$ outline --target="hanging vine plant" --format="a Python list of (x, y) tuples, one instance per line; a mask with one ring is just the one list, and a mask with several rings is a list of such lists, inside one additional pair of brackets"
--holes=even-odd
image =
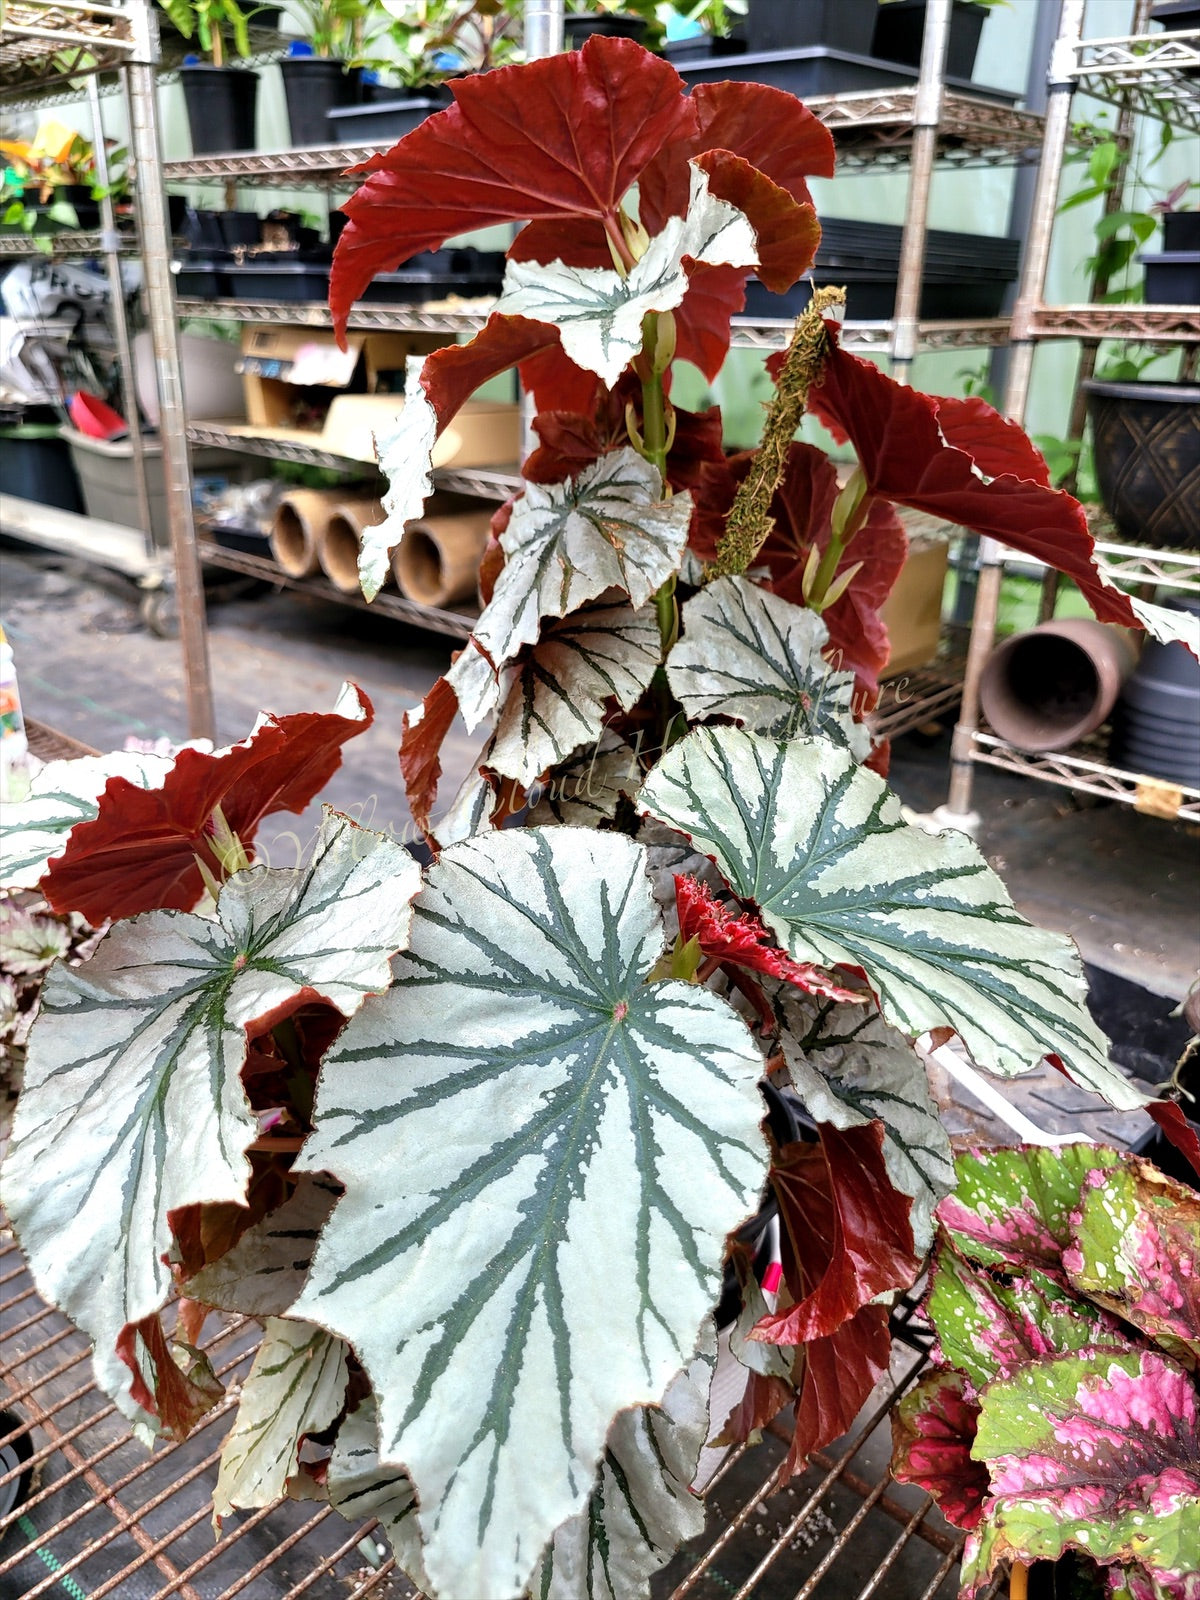
[[(709, 1431), (742, 1440), (789, 1404), (796, 1418), (790, 1468), (846, 1428), (889, 1359), (885, 1296), (913, 1282), (954, 1173), (914, 1039), (956, 1032), (983, 1069), (1011, 1076), (1049, 1057), (1120, 1108), (1140, 1103), (1087, 1013), (1082, 968), (1070, 942), (1027, 925), (971, 841), (906, 823), (865, 724), (888, 652), (879, 610), (905, 559), (899, 504), (993, 535), (1070, 575), (1103, 619), (1167, 633), (1182, 619), (1129, 598), (1100, 575), (1079, 504), (1049, 487), (1045, 465), (1023, 434), (978, 400), (938, 400), (900, 386), (840, 346), (837, 290), (819, 290), (773, 370), (776, 387), (760, 449), (727, 460), (717, 410), (689, 414), (670, 400), (674, 362), (719, 370), (749, 272), (783, 291), (810, 269), (820, 232), (806, 181), (833, 172), (831, 136), (797, 100), (768, 87), (718, 83), (685, 96), (676, 71), (629, 41), (593, 37), (582, 51), (461, 81), (452, 104), (367, 165), (334, 261), (330, 299), (338, 327), (373, 275), (472, 227), (520, 221), (498, 307), (476, 338), (414, 362), (397, 425), (378, 439), (389, 517), (364, 535), (360, 573), (369, 598), (432, 488), (432, 444), (481, 382), (515, 366), (536, 403), (539, 444), (484, 562), (485, 605), (470, 642), (403, 728), (399, 755), (411, 809), (435, 853), (424, 874), (401, 846), (328, 811), (311, 860), (293, 872), (254, 863), (254, 831), (271, 811), (303, 811), (372, 714), (352, 687), (332, 714), (266, 719), (242, 744), (144, 769), (49, 769), (4, 825), (5, 870), (111, 931), (84, 965), (51, 969), (33, 1034), (2, 1194), (41, 1290), (93, 1338), (97, 1378), (142, 1435), (183, 1434), (221, 1393), (196, 1344), (210, 1307), (265, 1321), (216, 1486), (217, 1516), (294, 1491), (381, 1520), (403, 1569), (440, 1600), (637, 1596), (700, 1517), (688, 1487)], [(746, 1389), (730, 1417), (708, 1417), (713, 1311), (729, 1256), (746, 1283), (735, 1348)], [(783, 1281), (773, 1310), (759, 1296), (735, 1233), (770, 1187), (780, 1208)], [(763, 1081), (790, 1086), (810, 1111), (817, 1138), (778, 1145), (764, 1127)], [(481, 735), (479, 760), (458, 795), (439, 796), (440, 747), (456, 714)], [(793, 439), (806, 408), (855, 448), (859, 465), (844, 484), (824, 453)]]

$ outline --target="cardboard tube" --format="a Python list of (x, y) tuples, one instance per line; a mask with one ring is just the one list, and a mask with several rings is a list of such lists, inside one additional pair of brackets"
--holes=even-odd
[(358, 565), (363, 529), (377, 525), (384, 520), (384, 511), (379, 498), (362, 497), (358, 498), (338, 498), (331, 504), (328, 516), (317, 537), (317, 553), (320, 565), (332, 584), (341, 592), (356, 593), (360, 587)]
[(318, 572), (317, 537), (329, 514), (330, 497), (318, 491), (298, 489), (292, 491), (278, 503), (270, 537), (272, 554), (283, 572), (292, 577), (307, 577)]
[(1062, 751), (1097, 729), (1110, 715), (1121, 687), (1136, 665), (1137, 651), (1130, 631), (1090, 619), (1068, 618), (1050, 621), (1004, 641), (991, 655), (984, 668), (980, 685), (981, 706), (991, 729), (1018, 749), (1034, 752)]
[(416, 603), (432, 606), (450, 605), (475, 597), (478, 586), (478, 569), (487, 541), (491, 519), (488, 512), (434, 516), (408, 523), (400, 544), (392, 557), (392, 569), (401, 592)]

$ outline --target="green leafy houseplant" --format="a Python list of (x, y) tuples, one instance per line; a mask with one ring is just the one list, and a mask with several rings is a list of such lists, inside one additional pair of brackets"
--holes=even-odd
[(894, 1420), (894, 1476), (932, 1491), (948, 1518), (970, 1531), (963, 1571), (964, 1596), (981, 1593), (999, 1562), (1074, 1559), (1080, 1594), (1101, 1592), (1086, 1580), (1089, 1569), (1119, 1600), (1185, 1600), (1197, 1591), (1200, 1507), (1200, 1197), (1145, 1162), (1102, 1146), (980, 1151), (958, 1157), (956, 1194), (942, 1202), (927, 1310), (937, 1334), (940, 1368), (920, 1381), (901, 1403)]
[[(1069, 942), (1026, 925), (971, 842), (906, 824), (864, 723), (888, 649), (878, 611), (905, 557), (895, 502), (933, 511), (1050, 561), (1075, 578), (1101, 616), (1168, 635), (1182, 619), (1124, 594), (1097, 572), (1080, 506), (1052, 488), (1026, 437), (978, 400), (936, 400), (899, 385), (839, 345), (836, 290), (820, 289), (774, 368), (776, 391), (760, 449), (727, 459), (717, 410), (688, 414), (669, 397), (677, 358), (716, 375), (749, 272), (784, 290), (810, 267), (819, 234), (806, 179), (833, 171), (831, 136), (797, 100), (761, 85), (715, 85), (685, 97), (675, 70), (628, 41), (592, 38), (582, 51), (461, 80), (453, 103), (370, 163), (335, 256), (330, 303), (339, 328), (370, 277), (468, 228), (520, 221), (498, 308), (477, 336), (413, 364), (399, 421), (378, 440), (390, 513), (360, 552), (368, 597), (430, 491), (434, 440), (481, 382), (516, 365), (537, 406), (538, 445), (482, 565), (486, 603), (470, 642), (403, 728), (400, 757), (411, 808), (436, 857), (425, 872), (399, 844), (330, 811), (300, 867), (251, 864), (263, 817), (306, 808), (373, 713), (349, 685), (333, 713), (270, 718), (228, 750), (51, 766), (4, 822), (2, 875), (111, 930), (86, 964), (51, 968), (31, 1042), (2, 1195), (40, 1287), (94, 1339), (96, 1376), (141, 1433), (185, 1432), (220, 1391), (196, 1344), (210, 1307), (262, 1317), (265, 1338), (223, 1455), (216, 1514), (298, 1492), (382, 1521), (404, 1570), (440, 1600), (638, 1596), (701, 1514), (688, 1488), (706, 1431), (714, 1306), (727, 1254), (745, 1287), (736, 1343), (746, 1389), (714, 1431), (743, 1439), (787, 1405), (795, 1412), (791, 1467), (848, 1425), (889, 1359), (885, 1295), (915, 1278), (952, 1165), (913, 1041), (930, 1030), (956, 1031), (983, 1068), (1012, 1075), (1053, 1054), (1074, 1079), (1127, 1107), (1139, 1102), (1086, 1012), (1081, 966)], [(733, 1234), (768, 1185), (780, 1206), (783, 1281), (769, 1309)], [(463, 789), (439, 812), (440, 746), (457, 712), (484, 743)], [(763, 1130), (765, 1079), (800, 1095), (820, 1136), (776, 1144)], [(844, 485), (824, 453), (793, 440), (806, 406), (855, 446), (859, 464)]]
[[(521, 59), (524, 0), (380, 0), (380, 8), (389, 18), (388, 27), (367, 39), (357, 60), (363, 65), (397, 76), (408, 87), (439, 82), (455, 71), (486, 71)], [(375, 54), (383, 37), (389, 41), (391, 54)]]
[(247, 15), (235, 0), (157, 0), (159, 4), (177, 31), (187, 40), (194, 39), (216, 67), (225, 65), (227, 43), (232, 42), (235, 55), (244, 58), (251, 54)]

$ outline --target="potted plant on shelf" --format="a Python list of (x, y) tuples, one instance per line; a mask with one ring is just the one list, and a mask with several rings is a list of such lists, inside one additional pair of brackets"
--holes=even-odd
[(715, 56), (723, 57), (746, 52), (745, 20), (748, 0), (690, 0), (672, 0), (673, 15), (668, 15), (662, 54), (676, 66), (705, 62)]
[(328, 113), (332, 110), (358, 104), (361, 98), (360, 67), (351, 64), (359, 54), (361, 24), (373, 9), (368, 0), (287, 0), (289, 16), (301, 27), (301, 38), (293, 41), (281, 65), (292, 143), (301, 146), (320, 145), (329, 140)]
[(567, 7), (563, 22), (565, 48), (579, 50), (588, 38), (595, 36), (629, 38), (643, 45), (657, 46), (661, 41), (663, 31), (657, 0), (567, 0)]
[(330, 131), (337, 142), (386, 144), (403, 136), (427, 116), (449, 104), (448, 78), (464, 73), (482, 72), (521, 59), (521, 22), (524, 0), (469, 0), (465, 5), (454, 0), (382, 0), (382, 9), (390, 19), (388, 27), (365, 42), (356, 61), (375, 79), (381, 74), (400, 79), (399, 87), (376, 82), (364, 96), (365, 105), (332, 111), (327, 119)]
[(1015, 1574), (1039, 1563), (1063, 1563), (1061, 1594), (1070, 1569), (1079, 1585), (1068, 1592), (1183, 1598), (1193, 1590), (1200, 1508), (1200, 1197), (1146, 1162), (1103, 1146), (979, 1150), (958, 1157), (956, 1193), (941, 1203), (927, 1311), (937, 1335), (937, 1367), (901, 1401), (894, 1418), (893, 1476), (932, 1492), (947, 1518), (968, 1532), (961, 1582), (964, 1600), (983, 1593), (996, 1569), (1010, 1563)]
[[(266, 718), (242, 744), (133, 770), (126, 759), (47, 769), (26, 806), (5, 812), (0, 874), (112, 928), (89, 963), (50, 971), (1, 1190), (39, 1287), (93, 1337), (97, 1378), (142, 1433), (185, 1432), (221, 1392), (196, 1343), (210, 1306), (265, 1318), (264, 1340), (223, 1453), (216, 1516), (290, 1491), (380, 1518), (404, 1571), (439, 1600), (584, 1597), (590, 1571), (633, 1600), (701, 1515), (689, 1488), (704, 1438), (721, 1266), (768, 1183), (781, 1209), (782, 1280), (772, 1309), (747, 1276), (737, 1342), (745, 1392), (711, 1430), (743, 1440), (785, 1406), (796, 1416), (790, 1467), (846, 1427), (889, 1360), (883, 1295), (915, 1276), (952, 1168), (913, 1040), (932, 1029), (958, 1033), (984, 1069), (1013, 1075), (1053, 1052), (1071, 1078), (1129, 1108), (1142, 1098), (1108, 1061), (1070, 942), (1026, 925), (970, 840), (906, 824), (864, 723), (888, 644), (878, 613), (905, 556), (897, 502), (975, 527), (1069, 573), (1103, 618), (1168, 634), (1179, 620), (1127, 596), (1096, 571), (1081, 507), (1047, 485), (1044, 464), (1021, 432), (978, 401), (937, 400), (898, 384), (839, 345), (836, 291), (821, 292), (772, 368), (776, 387), (760, 449), (726, 459), (717, 409), (691, 414), (670, 400), (674, 361), (716, 376), (748, 272), (784, 288), (810, 266), (819, 231), (806, 180), (833, 172), (829, 131), (797, 101), (760, 85), (684, 94), (675, 69), (627, 40), (592, 38), (582, 50), (456, 82), (454, 103), (372, 162), (337, 246), (330, 303), (338, 329), (372, 277), (470, 227), (517, 222), (499, 306), (476, 337), (411, 364), (400, 419), (379, 438), (388, 520), (363, 532), (359, 574), (371, 598), (430, 491), (434, 443), (479, 384), (516, 366), (535, 401), (540, 444), (480, 566), (485, 605), (469, 644), (402, 728), (401, 763), (412, 813), (435, 859), (425, 873), (399, 843), (328, 810), (312, 849), (252, 864), (265, 817), (307, 807), (373, 711), (349, 686), (332, 713)], [(449, 808), (439, 803), (440, 747), (458, 711), (484, 743)], [(790, 1086), (808, 1110), (816, 1138), (766, 1137), (761, 1084)], [(793, 438), (806, 407), (855, 446), (859, 465), (843, 487), (824, 453)]]
[(207, 62), (187, 61), (180, 72), (186, 102), (193, 153), (197, 155), (253, 149), (255, 145), (255, 115), (259, 75), (249, 69), (226, 64), (228, 46), (242, 59), (251, 53), (247, 17), (236, 0), (157, 0), (174, 26), (188, 40), (194, 40), (210, 58)]
[[(915, 67), (920, 65), (926, 18), (926, 0), (879, 0), (871, 53), (877, 57)], [(945, 70), (947, 77), (968, 82), (973, 76), (982, 30), (989, 9), (997, 5), (1007, 5), (1010, 0), (953, 0)]]

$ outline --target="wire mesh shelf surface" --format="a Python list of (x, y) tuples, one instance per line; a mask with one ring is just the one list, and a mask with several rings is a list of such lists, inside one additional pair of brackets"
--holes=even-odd
[[(360, 1600), (420, 1600), (419, 1593), (394, 1567), (375, 1522), (352, 1526), (326, 1506), (289, 1502), (230, 1518), (216, 1537), (209, 1522), (218, 1453), (257, 1343), (256, 1323), (214, 1314), (203, 1344), (228, 1393), (187, 1442), (147, 1451), (131, 1437), (122, 1418), (92, 1383), (87, 1340), (36, 1294), (19, 1248), (8, 1232), (0, 1234), (0, 1432), (0, 1508), (10, 1499), (9, 1484), (25, 1479), (28, 1497), (0, 1517), (0, 1595), (6, 1600), (168, 1600)], [(889, 1408), (924, 1365), (926, 1336), (908, 1304), (900, 1309), (891, 1373), (877, 1389), (851, 1435), (813, 1458), (804, 1473), (781, 1488), (775, 1481), (787, 1447), (786, 1429), (769, 1432), (760, 1447), (732, 1450), (709, 1488), (707, 1528), (654, 1581), (655, 1600), (869, 1600), (953, 1600), (962, 1536), (945, 1524), (927, 1496), (891, 1483), (886, 1470)], [(32, 1457), (4, 1471), (17, 1437), (32, 1445)]]

